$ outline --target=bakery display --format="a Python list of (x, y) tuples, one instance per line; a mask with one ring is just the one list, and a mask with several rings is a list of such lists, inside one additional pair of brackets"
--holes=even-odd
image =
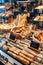
[[(23, 41), (19, 40), (16, 41), (15, 43), (9, 41), (9, 42), (7, 42), (7, 46), (6, 43), (3, 46), (1, 46), (2, 50), (1, 50), (1, 53), (2, 55), (1, 56), (2, 56), (2, 59), (4, 57), (4, 53), (5, 53), (5, 56), (9, 55), (15, 59), (16, 58), (17, 60), (20, 60), (18, 62), (21, 61), (21, 63), (22, 63), (26, 65), (30, 64), (30, 62), (33, 62), (34, 64), (42, 64), (43, 61), (41, 61), (42, 60), (42, 58), (38, 56), (39, 52), (36, 49), (33, 49), (29, 47), (29, 43), (26, 43), (25, 41), (23, 45)], [(9, 60), (7, 61), (7, 59), (4, 60), (8, 62)], [(6, 55), (6, 52), (7, 52), (7, 55)], [(12, 62), (10, 61), (11, 64)], [(8, 57), (9, 59), (11, 59)], [(6, 42), (6, 39), (5, 42)], [(38, 58), (40, 58), (38, 59)], [(25, 45), (24, 45), (25, 44)], [(3, 51), (4, 50), (4, 51)], [(4, 52), (4, 53), (3, 52)], [(3, 53), (3, 54), (2, 53)], [(42, 55), (42, 54), (41, 55)], [(36, 59), (37, 59), (37, 60)], [(39, 63), (40, 62), (40, 63)]]
[(30, 1), (32, 0), (26, 1), (20, 1), (8, 0), (10, 1), (6, 0), (0, 0), (0, 65), (43, 65), (43, 9), (42, 0), (40, 3), (40, 0), (39, 1), (37, 0), (33, 1), (35, 0)]
[[(18, 27), (27, 26), (27, 16), (30, 14), (22, 14), (24, 15), (20, 14), (19, 14), (16, 19), (10, 18), (9, 18), (7, 23), (4, 23), (4, 21), (0, 21), (0, 29), (3, 30), (11, 30), (13, 28)], [(9, 11), (9, 12), (4, 13), (6, 14), (1, 13), (4, 15), (1, 16), (5, 17), (3, 16), (7, 17), (11, 16), (11, 12)], [(0, 13), (0, 15), (1, 15), (1, 14)], [(2, 20), (3, 20), (3, 19), (2, 18)]]

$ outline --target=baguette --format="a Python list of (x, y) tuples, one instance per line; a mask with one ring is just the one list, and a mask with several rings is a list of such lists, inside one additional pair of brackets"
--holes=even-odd
[(9, 51), (8, 52), (9, 54), (20, 61), (27, 65), (29, 64), (29, 61), (25, 59), (20, 56), (18, 56)]
[(31, 54), (23, 50), (23, 51), (20, 52), (22, 53), (28, 57), (33, 58), (34, 58), (34, 55)]
[(24, 55), (20, 53), (19, 55), (27, 60), (31, 62), (34, 60), (30, 58), (25, 56), (26, 55)]
[(30, 53), (31, 54), (37, 56), (35, 55), (39, 54), (34, 51), (28, 48), (24, 48), (24, 47), (18, 45), (16, 46), (14, 45), (17, 49), (18, 47), (22, 49), (22, 50), (26, 50), (25, 51)]
[[(32, 54), (27, 52), (23, 50), (17, 49), (19, 48), (13, 47), (15, 48), (8, 49), (14, 52), (15, 52), (15, 50), (18, 55), (20, 52), (28, 57), (33, 58), (34, 58), (34, 54), (33, 56)], [(17, 53), (17, 52), (18, 52), (19, 53)]]

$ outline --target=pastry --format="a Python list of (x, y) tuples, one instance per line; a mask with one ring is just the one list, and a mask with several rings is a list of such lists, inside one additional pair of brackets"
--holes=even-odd
[(34, 34), (34, 38), (41, 43), (43, 43), (43, 30), (42, 32), (38, 32)]
[(39, 15), (41, 16), (37, 15), (34, 19), (34, 21), (38, 21), (43, 22), (43, 15)]
[(11, 31), (12, 33), (12, 34), (16, 35), (16, 38), (21, 39), (26, 39), (27, 37), (27, 40), (30, 36), (30, 31), (28, 27), (17, 27), (19, 28), (15, 28)]
[(43, 5), (39, 6), (34, 9), (43, 9)]

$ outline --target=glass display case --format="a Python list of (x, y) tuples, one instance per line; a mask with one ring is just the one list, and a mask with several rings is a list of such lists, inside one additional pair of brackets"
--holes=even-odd
[(0, 0), (0, 65), (43, 65), (43, 1), (42, 3), (43, 0)]

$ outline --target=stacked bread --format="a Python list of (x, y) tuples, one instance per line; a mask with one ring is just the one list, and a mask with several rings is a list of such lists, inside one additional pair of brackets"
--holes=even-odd
[(27, 24), (27, 16), (28, 15), (24, 14), (25, 15), (19, 14), (16, 19), (15, 25), (19, 27), (24, 26), (28, 25)]

